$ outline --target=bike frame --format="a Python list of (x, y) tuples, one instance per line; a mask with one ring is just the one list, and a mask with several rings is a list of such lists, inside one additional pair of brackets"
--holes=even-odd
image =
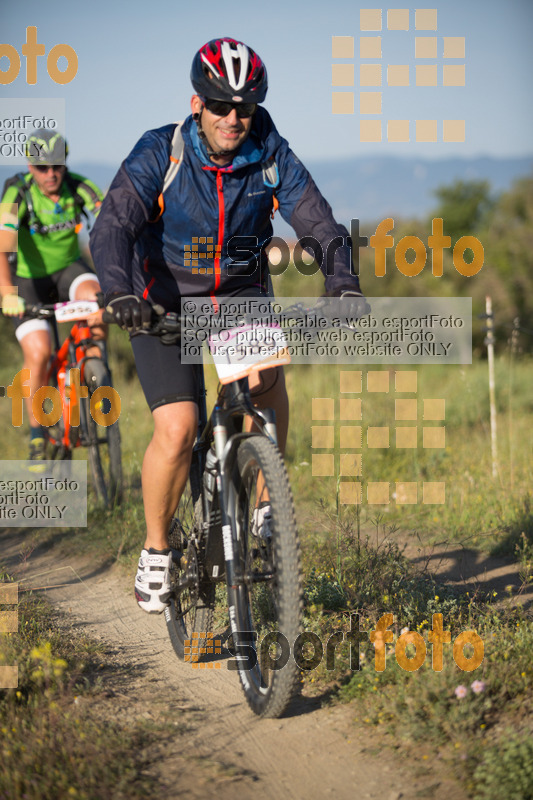
[[(204, 529), (201, 533), (200, 539), (209, 545), (210, 533), (209, 521), (211, 506), (202, 490), (202, 484), (206, 454), (213, 441), (217, 463), (216, 484), (221, 520), (225, 572), (218, 578), (208, 577), (214, 581), (225, 579), (228, 587), (228, 601), (232, 606), (232, 591), (244, 582), (244, 577), (234, 556), (237, 549), (234, 539), (236, 532), (230, 521), (236, 518), (231, 503), (230, 485), (235, 466), (238, 446), (241, 440), (257, 435), (254, 431), (246, 432), (242, 430), (244, 415), (249, 415), (271, 441), (277, 446), (275, 412), (270, 408), (258, 410), (252, 405), (247, 376), (220, 387), (211, 415), (207, 421), (205, 382), (202, 369), (200, 385), (200, 404), (197, 442), (194, 447), (190, 471), (190, 483), (194, 504), (202, 492), (204, 499)], [(190, 586), (191, 580), (185, 575), (178, 581), (176, 588), (178, 592)]]
[[(80, 384), (84, 381), (85, 364), (88, 357), (86, 353), (89, 347), (99, 346), (102, 359), (109, 373), (105, 342), (95, 343), (91, 337), (90, 329), (85, 323), (75, 323), (63, 343), (61, 343), (57, 321), (54, 316), (49, 321), (52, 330), (53, 352), (48, 369), (47, 376), (48, 384), (55, 377), (60, 395), (62, 408), (63, 432), (61, 439), (57, 439), (48, 432), (49, 438), (52, 444), (63, 448), (67, 452), (75, 447), (91, 444), (88, 440), (87, 426), (81, 423), (87, 410), (81, 403), (80, 412), (80, 426), (71, 426), (71, 404), (80, 403), (81, 398), (77, 397), (75, 387), (70, 385), (69, 371), (72, 367), (80, 370)], [(83, 437), (79, 435), (81, 430)], [(73, 430), (77, 432), (72, 435)]]

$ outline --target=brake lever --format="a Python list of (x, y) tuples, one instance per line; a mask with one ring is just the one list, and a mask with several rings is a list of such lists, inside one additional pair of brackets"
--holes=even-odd
[[(159, 336), (162, 343), (169, 345), (180, 341), (181, 337), (181, 316), (176, 312), (167, 312), (160, 316), (155, 325), (146, 333)], [(160, 309), (164, 311), (161, 306), (154, 306), (154, 310), (157, 314)]]
[(36, 304), (29, 309), (29, 314), (36, 318), (43, 319), (51, 319), (55, 316), (55, 312), (54, 308), (46, 308), (40, 304)]

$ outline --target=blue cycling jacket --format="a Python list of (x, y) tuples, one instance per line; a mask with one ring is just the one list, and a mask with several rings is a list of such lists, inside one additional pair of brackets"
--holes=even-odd
[[(101, 285), (107, 297), (116, 292), (134, 293), (169, 310), (176, 309), (180, 296), (232, 295), (253, 285), (266, 289), (268, 278), (268, 260), (264, 252), (273, 234), (271, 219), (274, 192), (282, 215), (299, 237), (314, 237), (319, 246), (311, 242), (325, 276), (326, 291), (333, 292), (341, 287), (359, 290), (358, 278), (351, 274), (351, 250), (347, 243), (348, 230), (334, 221), (331, 208), (317, 188), (309, 173), (279, 134), (265, 109), (258, 106), (250, 134), (229, 166), (219, 167), (210, 160), (198, 136), (196, 124), (190, 115), (182, 125), (184, 148), (182, 163), (175, 179), (164, 193), (164, 213), (157, 219), (158, 203), (169, 161), (175, 123), (145, 133), (121, 166), (110, 187), (90, 236), (91, 251)], [(279, 183), (274, 189), (265, 178), (262, 165), (273, 158), (278, 168)]]

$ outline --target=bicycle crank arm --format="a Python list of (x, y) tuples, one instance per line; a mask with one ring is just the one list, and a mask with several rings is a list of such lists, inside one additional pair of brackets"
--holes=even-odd
[(269, 581), (273, 579), (275, 574), (272, 570), (272, 572), (253, 572), (251, 578), (253, 583), (265, 582)]

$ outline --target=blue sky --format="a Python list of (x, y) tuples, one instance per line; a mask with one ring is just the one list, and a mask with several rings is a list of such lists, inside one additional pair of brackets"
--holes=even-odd
[[(67, 132), (73, 161), (118, 164), (145, 130), (185, 117), (189, 112), (191, 60), (197, 48), (214, 36), (227, 35), (243, 40), (260, 52), (269, 72), (269, 93), (265, 104), (279, 129), (304, 161), (377, 154), (442, 158), (451, 155), (519, 156), (532, 154), (533, 117), (531, 83), (533, 72), (533, 3), (529, 0), (442, 0), (422, 6), (438, 10), (438, 30), (428, 35), (438, 36), (440, 70), (443, 36), (465, 36), (466, 87), (435, 87), (383, 88), (383, 118), (400, 119), (466, 119), (465, 143), (363, 143), (359, 141), (358, 85), (354, 88), (357, 112), (352, 115), (331, 114), (331, 36), (354, 36), (355, 44), (354, 64), (357, 85), (359, 69), (359, 5), (343, 0), (292, 2), (273, 0), (260, 5), (240, 0), (224, 3), (205, 0), (199, 3), (133, 0), (127, 3), (26, 0), (3, 9), (0, 40), (21, 50), (28, 24), (38, 26), (38, 39), (48, 51), (57, 43), (67, 43), (77, 51), (80, 71), (68, 85), (56, 85), (47, 74), (45, 58), (39, 58), (37, 85), (26, 85), (24, 58), (19, 76), (0, 91), (1, 98), (66, 98)], [(383, 63), (414, 65), (414, 6), (410, 6), (409, 32), (383, 31)], [(388, 4), (383, 9), (405, 7), (401, 4)], [(7, 59), (3, 57), (0, 68), (7, 69)], [(365, 3), (364, 7), (378, 8), (377, 3)]]

